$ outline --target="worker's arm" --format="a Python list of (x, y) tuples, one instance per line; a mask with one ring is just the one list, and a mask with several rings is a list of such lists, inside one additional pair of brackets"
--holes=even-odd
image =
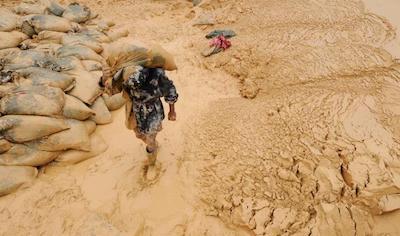
[(171, 80), (169, 80), (167, 76), (162, 72), (164, 71), (160, 71), (161, 75), (160, 76), (160, 84), (162, 92), (166, 102), (169, 104), (169, 108), (168, 119), (175, 122), (176, 118), (175, 105), (173, 105), (177, 102), (178, 98), (178, 94), (176, 90), (176, 88)]
[(176, 119), (175, 105), (173, 104), (169, 104), (169, 110), (170, 108), (168, 115), (168, 119), (171, 121), (175, 121)]

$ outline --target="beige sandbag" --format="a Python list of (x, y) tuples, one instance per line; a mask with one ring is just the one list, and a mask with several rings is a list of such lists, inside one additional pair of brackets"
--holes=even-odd
[(39, 65), (43, 66), (47, 65), (48, 66), (54, 65), (55, 67), (55, 58), (51, 57), (51, 56), (46, 54), (43, 52), (32, 49), (30, 50), (10, 50), (6, 55), (2, 56), (6, 63), (4, 67), (4, 70), (11, 71), (13, 71), (30, 67), (35, 67)]
[(19, 16), (15, 15), (14, 13), (7, 9), (0, 9), (0, 31), (7, 32), (15, 30), (17, 28), (19, 20)]
[(100, 71), (102, 70), (102, 66), (101, 63), (97, 62), (98, 61), (88, 60), (83, 60), (81, 61), (86, 70), (91, 72), (92, 71)]
[(51, 1), (45, 1), (47, 2), (46, 7), (47, 5), (47, 10), (52, 14), (58, 16), (62, 16), (63, 12), (64, 14), (65, 9), (58, 1), (54, 1), (55, 0)]
[(63, 32), (51, 31), (46, 30), (38, 33), (38, 35), (34, 38), (37, 40), (43, 43), (43, 42), (48, 43), (52, 43), (61, 44), (61, 39), (67, 34)]
[(31, 17), (28, 21), (29, 24), (33, 27), (37, 34), (38, 33), (45, 30), (49, 31), (66, 32), (74, 30), (73, 26), (74, 26), (70, 21), (64, 18), (52, 15), (38, 15)]
[(8, 115), (0, 117), (0, 132), (8, 141), (16, 143), (21, 143), (34, 140), (68, 129), (69, 127), (63, 119), (59, 119), (41, 116), (19, 115)]
[(53, 43), (45, 43), (43, 42), (45, 41), (41, 42), (35, 47), (36, 52), (37, 51), (43, 52), (50, 55), (55, 56), (56, 52), (62, 45)]
[(95, 133), (91, 136), (91, 151), (87, 152), (84, 151), (70, 150), (63, 153), (55, 160), (57, 163), (62, 165), (75, 164), (96, 156), (106, 151), (108, 147), (108, 146), (104, 140), (101, 136)]
[(94, 103), (91, 108), (95, 111), (95, 115), (94, 115), (90, 118), (94, 121), (99, 125), (108, 124), (112, 122), (112, 116), (105, 103), (103, 98), (101, 97), (99, 97)]
[(22, 3), (15, 7), (14, 8), (14, 12), (20, 15), (24, 15), (39, 14), (44, 14), (46, 9), (46, 7), (42, 5), (36, 4), (35, 4)]
[(63, 109), (63, 115), (64, 117), (78, 120), (85, 120), (89, 118), (91, 116), (95, 114), (95, 112), (84, 104), (82, 101), (72, 96), (66, 94), (65, 97), (65, 105)]
[(68, 34), (62, 37), (61, 42), (64, 45), (71, 45), (71, 46), (75, 45), (79, 45), (87, 47), (91, 49), (97, 53), (101, 53), (103, 49), (100, 43), (98, 42), (93, 38), (86, 34), (82, 33), (70, 33), (72, 34)]
[(62, 68), (62, 72), (66, 74), (75, 75), (76, 75), (75, 71), (80, 70), (85, 70), (84, 66), (82, 65), (81, 60), (73, 56), (68, 56), (70, 57), (57, 58), (56, 63)]
[(19, 166), (0, 166), (0, 196), (3, 196), (11, 193), (30, 184), (36, 177), (38, 173), (37, 169), (33, 167)]
[(107, 36), (109, 37), (111, 41), (115, 41), (121, 38), (126, 37), (129, 35), (129, 31), (126, 29), (119, 29), (115, 30), (111, 30), (107, 32)]
[(85, 122), (84, 120), (84, 123), (86, 127), (87, 131), (89, 134), (90, 135), (94, 133), (97, 127), (97, 125), (94, 121), (90, 120), (86, 120)]
[(28, 36), (25, 34), (18, 31), (13, 31), (11, 32), (0, 32), (0, 49), (14, 48), (16, 47), (22, 42), (27, 39), (28, 39)]
[(72, 119), (69, 119), (65, 121), (69, 125), (69, 129), (56, 133), (40, 139), (28, 143), (33, 146), (38, 150), (54, 152), (55, 151), (62, 151), (70, 149), (86, 151), (91, 151), (89, 135), (86, 125), (81, 121), (76, 120)]
[(62, 73), (67, 73), (74, 78), (76, 82), (75, 86), (72, 90), (67, 93), (79, 99), (85, 103), (90, 105), (93, 104), (96, 99), (100, 96), (101, 96), (102, 92), (101, 88), (99, 87), (99, 83), (100, 77), (96, 78), (89, 72), (85, 70), (70, 70)]
[(5, 139), (0, 139), (0, 154), (7, 152), (13, 145), (10, 142)]
[(71, 76), (43, 68), (37, 67), (31, 67), (23, 69), (17, 70), (19, 74), (28, 80), (21, 83), (27, 84), (38, 85), (46, 85), (52, 87), (59, 88), (65, 91), (69, 91), (73, 88), (75, 83), (75, 79)]
[(90, 18), (91, 12), (89, 8), (85, 6), (78, 3), (73, 3), (69, 5), (68, 5), (63, 13), (62, 17), (63, 17), (71, 21), (78, 23), (83, 23), (89, 20)]
[[(106, 79), (108, 79), (119, 70), (123, 68), (131, 66), (140, 65), (148, 67), (160, 67), (166, 70), (176, 70), (177, 68), (173, 58), (171, 54), (170, 54), (161, 47), (156, 45), (149, 46), (141, 42), (135, 40), (131, 38), (122, 38), (112, 43), (103, 45), (103, 51), (102, 56), (106, 59), (107, 65), (111, 68), (106, 68), (103, 64), (103, 69)], [(106, 71), (109, 70), (110, 72)]]
[(0, 101), (0, 113), (4, 115), (36, 115), (53, 116), (60, 115), (65, 102), (64, 99), (64, 92), (58, 88), (54, 88), (46, 86), (25, 86), (14, 89), (11, 93), (4, 97)]
[(106, 94), (103, 94), (103, 98), (108, 109), (108, 110), (112, 111), (120, 109), (121, 107), (125, 105), (126, 101), (127, 100), (123, 97), (122, 93), (120, 93), (110, 96)]
[(60, 152), (53, 152), (41, 151), (23, 144), (14, 144), (12, 148), (5, 153), (0, 155), (0, 165), (11, 166), (40, 166), (45, 165), (56, 159)]
[(57, 57), (61, 58), (66, 57), (73, 56), (81, 60), (92, 60), (100, 62), (104, 61), (103, 60), (103, 58), (90, 48), (80, 45), (64, 45), (64, 46), (58, 49), (56, 53)]
[(6, 84), (1, 84), (0, 87), (0, 98), (1, 98), (9, 94), (11, 91), (17, 87), (14, 83), (4, 83)]

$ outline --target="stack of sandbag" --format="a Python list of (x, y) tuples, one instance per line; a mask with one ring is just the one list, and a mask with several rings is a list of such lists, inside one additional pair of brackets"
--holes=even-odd
[(105, 61), (102, 55), (104, 50), (103, 46), (112, 43), (119, 38), (127, 36), (127, 31), (113, 29), (113, 23), (102, 20), (87, 7), (77, 3), (65, 6), (56, 1), (41, 0), (34, 3), (22, 3), (13, 9), (0, 9), (0, 176), (0, 196), (10, 193), (21, 187), (28, 185), (37, 175), (37, 168), (51, 162), (63, 165), (77, 163), (103, 153), (107, 148), (105, 141), (95, 132), (96, 126), (112, 122), (111, 111), (121, 108), (126, 103), (121, 94), (110, 96), (104, 95), (99, 85)]

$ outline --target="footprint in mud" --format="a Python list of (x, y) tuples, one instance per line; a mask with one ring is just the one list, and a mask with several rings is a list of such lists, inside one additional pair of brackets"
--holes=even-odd
[(162, 166), (160, 162), (157, 162), (154, 166), (150, 166), (149, 164), (145, 162), (143, 165), (142, 170), (142, 172), (140, 176), (139, 183), (142, 188), (145, 188), (150, 186), (153, 185), (158, 182), (165, 170), (162, 169)]

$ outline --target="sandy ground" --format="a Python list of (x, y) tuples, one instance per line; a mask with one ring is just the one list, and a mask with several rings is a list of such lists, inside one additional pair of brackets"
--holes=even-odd
[[(114, 122), (97, 130), (107, 141), (110, 147), (106, 153), (74, 166), (43, 168), (38, 179), (32, 186), (0, 199), (0, 235), (360, 235), (399, 235), (400, 208), (399, 137), (398, 118), (400, 114), (398, 101), (400, 88), (396, 58), (400, 58), (400, 40), (395, 38), (396, 26), (400, 29), (400, 2), (393, 0), (366, 0), (366, 9), (386, 17), (389, 21), (367, 13), (357, 0), (313, 1), (266, 1), (260, 0), (238, 1), (210, 0), (195, 8), (187, 1), (135, 1), (115, 0), (105, 1), (83, 0), (91, 8), (130, 30), (132, 35), (142, 40), (160, 43), (175, 55), (179, 70), (168, 74), (175, 82), (181, 98), (177, 106), (178, 120), (174, 122), (165, 121), (163, 130), (159, 137), (161, 148), (159, 159), (161, 166), (161, 178), (153, 183), (144, 183), (141, 178), (142, 163), (145, 159), (144, 147), (124, 125), (124, 110), (113, 113)], [(233, 47), (224, 53), (205, 59), (199, 54), (207, 42), (204, 37), (211, 29), (231, 27), (239, 33), (233, 40)], [(192, 26), (197, 20), (213, 16), (217, 26)], [(257, 95), (252, 101), (241, 97)]]

